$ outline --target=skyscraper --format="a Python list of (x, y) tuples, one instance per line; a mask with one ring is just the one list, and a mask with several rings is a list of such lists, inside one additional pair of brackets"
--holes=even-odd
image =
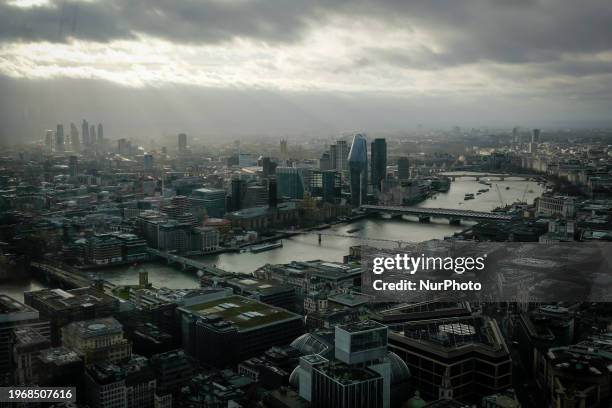
[(99, 122), (97, 129), (98, 134), (97, 135), (97, 143), (100, 144), (103, 142), (104, 136), (103, 125), (100, 123)]
[(74, 123), (70, 123), (70, 141), (72, 148), (72, 150), (76, 152), (80, 150), (80, 142), (78, 129)]
[(243, 202), (247, 188), (246, 181), (236, 177), (232, 179), (231, 184), (231, 190), (232, 188), (231, 196), (232, 210), (237, 211), (243, 208)]
[(178, 135), (178, 148), (179, 152), (183, 152), (186, 151), (187, 147), (187, 136), (185, 133), (181, 133), (179, 134)]
[(92, 124), (90, 127), (90, 133), (89, 131), (90, 140), (90, 144), (96, 144), (97, 140), (96, 135), (96, 129), (95, 125)]
[(55, 138), (55, 151), (58, 152), (64, 152), (65, 142), (63, 125), (58, 123)]
[(290, 167), (279, 167), (276, 169), (277, 187), (277, 193), (279, 197), (287, 197), (291, 199), (303, 199), (304, 195), (305, 185), (304, 175), (305, 169)]
[(46, 131), (45, 140), (45, 145), (46, 149), (50, 152), (53, 151), (54, 145), (54, 131), (52, 130), (48, 130)]
[(143, 159), (144, 170), (151, 170), (153, 169), (154, 159), (152, 154), (144, 154)]
[(288, 153), (287, 140), (285, 139), (281, 139), (280, 142), (280, 156), (282, 160), (287, 160), (288, 158)]
[(349, 176), (350, 180), (351, 204), (354, 207), (359, 207), (364, 201), (364, 199), (367, 195), (368, 177), (367, 172), (368, 168), (367, 149), (367, 142), (365, 138), (362, 134), (355, 134), (353, 141), (348, 157)]
[(341, 192), (341, 180), (340, 173), (334, 170), (328, 170), (322, 172), (322, 198), (324, 202), (335, 203), (338, 198), (340, 198)]
[(349, 149), (346, 141), (342, 140), (336, 142), (335, 155), (335, 170), (345, 173), (347, 172), (349, 168), (348, 163)]
[(540, 129), (539, 129), (535, 128), (537, 129), (533, 129), (532, 134), (532, 143), (539, 143), (540, 139)]
[(397, 159), (398, 174), (398, 178), (401, 180), (405, 180), (410, 178), (410, 166), (409, 159), (406, 157), (401, 157)]
[(89, 125), (87, 121), (83, 119), (82, 124), (81, 130), (82, 136), (82, 142), (84, 146), (88, 146), (92, 143), (91, 142), (89, 134)]
[(268, 180), (268, 206), (271, 208), (276, 208), (278, 200), (277, 199), (277, 185), (276, 178), (271, 176)]
[(387, 149), (386, 140), (383, 138), (376, 138), (371, 144), (371, 180), (373, 187), (379, 191), (382, 191), (382, 181), (386, 178), (387, 166)]
[(324, 151), (326, 152), (323, 152), (319, 160), (319, 169), (322, 171), (332, 170), (331, 164), (331, 161), (330, 152), (328, 151)]

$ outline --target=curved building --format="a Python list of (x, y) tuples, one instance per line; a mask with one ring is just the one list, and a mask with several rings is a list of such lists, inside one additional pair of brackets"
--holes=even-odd
[(351, 205), (354, 207), (359, 207), (363, 202), (367, 194), (368, 176), (367, 142), (365, 136), (361, 134), (355, 134), (348, 158), (351, 200)]

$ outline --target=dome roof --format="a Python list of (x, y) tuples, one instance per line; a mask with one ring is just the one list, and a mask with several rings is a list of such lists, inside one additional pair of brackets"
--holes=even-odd
[(420, 397), (420, 395), (419, 391), (415, 391), (415, 395), (411, 398), (405, 403), (403, 404), (402, 408), (421, 408), (426, 406), (427, 402)]
[(410, 378), (411, 374), (409, 369), (405, 362), (396, 354), (392, 352), (388, 352), (384, 359), (389, 362), (391, 367), (391, 384), (396, 384), (401, 383), (406, 381)]
[(292, 347), (300, 351), (303, 355), (318, 354), (324, 355), (329, 353), (333, 353), (334, 348), (333, 345), (333, 332), (305, 333), (294, 340), (290, 345)]
[(289, 384), (293, 387), (297, 389), (299, 389), (299, 377), (302, 370), (300, 366), (297, 366), (292, 372), (290, 375), (289, 380)]

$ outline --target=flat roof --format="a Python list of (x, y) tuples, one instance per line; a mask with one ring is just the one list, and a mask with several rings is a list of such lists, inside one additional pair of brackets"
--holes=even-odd
[(278, 322), (289, 319), (301, 319), (301, 317), (284, 309), (271, 306), (253, 299), (235, 295), (204, 303), (184, 307), (180, 308), (197, 316), (208, 317), (218, 316), (224, 320), (230, 322), (239, 329), (243, 330)]

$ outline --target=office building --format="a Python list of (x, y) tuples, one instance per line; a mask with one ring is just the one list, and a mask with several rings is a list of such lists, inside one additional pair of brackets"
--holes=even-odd
[(236, 177), (231, 180), (231, 195), (232, 211), (237, 211), (243, 208), (243, 203), (247, 188), (247, 181)]
[(76, 152), (80, 151), (80, 141), (78, 129), (74, 123), (70, 123), (70, 142), (72, 150), (72, 151)]
[(335, 170), (336, 169), (332, 167), (332, 162), (331, 155), (329, 151), (324, 151), (326, 152), (323, 152), (319, 160), (319, 170), (324, 171), (331, 170)]
[(151, 359), (151, 365), (155, 374), (157, 385), (157, 394), (161, 396), (176, 393), (181, 386), (186, 383), (192, 378), (194, 371), (194, 365), (190, 359), (181, 348), (180, 349), (154, 355)]
[(398, 174), (398, 178), (401, 180), (406, 180), (410, 178), (410, 163), (408, 158), (406, 157), (401, 157), (397, 159)]
[(368, 170), (367, 143), (365, 138), (366, 137), (360, 134), (355, 134), (348, 159), (350, 185), (351, 199), (351, 205), (354, 207), (358, 207), (365, 203), (368, 190)]
[(144, 408), (153, 407), (156, 384), (154, 372), (149, 363), (147, 358), (140, 356), (134, 356), (128, 360), (117, 363), (101, 362), (87, 367), (85, 375), (85, 389), (86, 399), (91, 407), (102, 408)]
[(152, 154), (145, 153), (143, 156), (143, 166), (145, 171), (149, 171), (153, 169), (154, 165), (154, 158)]
[(258, 301), (240, 296), (232, 296), (212, 301), (179, 308), (183, 338), (183, 348), (197, 358), (201, 364), (210, 365), (221, 368), (235, 364), (245, 359), (261, 354), (270, 347), (287, 344), (302, 332), (302, 317), (286, 310), (271, 306)]
[(38, 383), (38, 377), (41, 367), (40, 361), (38, 357), (41, 351), (47, 349), (51, 346), (50, 339), (42, 334), (38, 330), (28, 327), (23, 328), (14, 329), (13, 363), (14, 377), (14, 384), (19, 385), (32, 385)]
[(100, 122), (97, 127), (98, 134), (97, 135), (97, 141), (95, 141), (99, 144), (102, 144), (104, 139), (104, 131), (103, 126)]
[(101, 362), (116, 362), (128, 358), (131, 354), (131, 343), (124, 338), (123, 327), (116, 319), (112, 317), (74, 322), (69, 324), (61, 329), (62, 335), (62, 345), (77, 352), (86, 364)]
[(224, 189), (203, 188), (193, 190), (190, 200), (191, 206), (195, 208), (202, 208), (205, 210), (208, 217), (223, 218), (226, 211), (226, 193)]
[(262, 169), (263, 177), (266, 178), (275, 174), (275, 170), (277, 166), (277, 164), (276, 163), (272, 161), (270, 157), (263, 157), (262, 160)]
[(439, 398), (477, 403), (483, 395), (495, 394), (512, 386), (512, 361), (503, 336), (495, 321), (487, 317), (459, 317), (455, 318), (441, 318), (408, 322), (394, 326), (389, 333), (389, 349), (398, 355), (408, 366), (412, 375), (413, 387), (421, 392), (424, 398), (429, 400)]
[(341, 196), (341, 189), (342, 185), (341, 174), (334, 170), (330, 170), (322, 172), (322, 197), (323, 201), (329, 203), (333, 204), (337, 203)]
[[(292, 343), (297, 349), (311, 350), (312, 354), (301, 357), (299, 365), (290, 376), (290, 383), (299, 389), (300, 396), (306, 400), (311, 402), (312, 406), (333, 408), (342, 407), (377, 407), (384, 408), (397, 405), (405, 399), (410, 373), (405, 363), (396, 355), (387, 350), (388, 330), (386, 326), (372, 321), (362, 321), (336, 326), (334, 332), (334, 353), (329, 352), (330, 342), (317, 337), (316, 333), (302, 336), (301, 341)], [(312, 347), (305, 347), (309, 342)]]
[(183, 152), (186, 151), (187, 147), (187, 136), (185, 133), (181, 133), (179, 134), (178, 135), (178, 148), (179, 152)]
[(64, 129), (62, 124), (58, 124), (56, 129), (55, 140), (55, 151), (59, 153), (64, 152), (65, 148), (65, 142)]
[(290, 167), (277, 167), (276, 171), (277, 191), (277, 195), (279, 198), (298, 199), (303, 199), (305, 190), (305, 175), (306, 169)]
[(276, 177), (270, 177), (268, 180), (268, 208), (273, 209), (277, 207), (278, 201), (277, 182)]
[(566, 218), (570, 218), (574, 217), (576, 209), (574, 198), (572, 197), (556, 195), (543, 195), (536, 199), (536, 215), (543, 217), (549, 217), (560, 216)]
[(24, 297), (25, 303), (39, 311), (41, 317), (50, 321), (51, 336), (52, 344), (59, 345), (61, 338), (60, 329), (74, 321), (88, 320), (97, 318), (110, 316), (117, 312), (119, 308), (119, 303), (117, 299), (93, 288), (87, 287), (65, 291), (60, 289), (44, 289), (36, 291), (24, 293)]
[(92, 124), (90, 127), (89, 133), (90, 139), (92, 145), (97, 144), (98, 140), (96, 136), (96, 129), (95, 125)]
[(91, 144), (91, 142), (89, 134), (89, 125), (87, 121), (83, 119), (82, 123), (81, 130), (82, 143), (84, 147), (89, 147)]
[(335, 166), (336, 171), (346, 174), (349, 170), (348, 161), (349, 151), (347, 142), (343, 140), (338, 140), (335, 145), (330, 146), (330, 153), (332, 156), (332, 162)]
[(540, 129), (536, 129), (538, 128), (532, 130), (532, 135), (531, 142), (536, 144), (540, 142), (540, 133), (541, 133)]
[(371, 144), (371, 183), (375, 190), (381, 191), (382, 189), (383, 182), (386, 178), (387, 172), (387, 146), (385, 138), (376, 138)]
[(281, 139), (280, 142), (280, 157), (283, 161), (287, 161), (289, 157), (288, 156), (288, 151), (287, 140), (285, 139)]
[(84, 364), (83, 361), (75, 351), (64, 347), (43, 349), (37, 357), (39, 369), (36, 375), (36, 384), (43, 386), (73, 387), (81, 385), (81, 379), (83, 375)]
[(18, 329), (25, 329), (27, 328), (36, 330), (46, 339), (50, 339), (50, 333), (49, 322), (40, 319), (39, 311), (32, 307), (22, 303), (4, 294), (0, 294), (0, 384), (5, 385), (11, 384), (14, 380), (13, 375), (14, 371), (13, 356), (15, 341), (14, 331)]

